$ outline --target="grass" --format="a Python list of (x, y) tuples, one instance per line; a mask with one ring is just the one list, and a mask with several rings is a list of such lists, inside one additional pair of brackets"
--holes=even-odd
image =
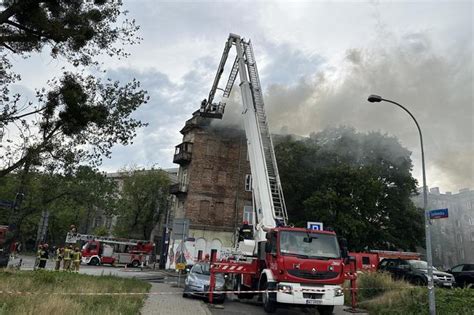
[[(358, 298), (358, 307), (368, 310), (369, 314), (429, 314), (428, 293), (426, 287), (415, 287), (404, 281), (395, 281), (388, 274), (380, 273), (368, 273), (359, 275), (358, 282), (359, 291)], [(448, 289), (436, 288), (436, 298), (437, 314), (474, 314), (474, 289)], [(350, 298), (349, 294), (346, 295)]]
[(151, 286), (147, 283), (136, 279), (127, 279), (111, 276), (103, 276), (99, 277), (63, 272), (41, 271), (0, 271), (0, 291), (8, 291), (42, 293), (30, 295), (25, 294), (19, 295), (0, 294), (0, 315), (9, 314), (112, 314), (138, 314), (144, 302), (146, 295), (119, 295), (115, 296), (105, 295), (57, 295), (57, 293), (72, 293), (76, 292), (91, 293), (131, 292), (138, 293), (148, 292)]

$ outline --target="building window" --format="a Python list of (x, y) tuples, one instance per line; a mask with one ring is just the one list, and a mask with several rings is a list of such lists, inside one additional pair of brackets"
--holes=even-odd
[(250, 225), (252, 225), (254, 224), (253, 215), (253, 206), (244, 206), (243, 217), (243, 221), (248, 221)]
[(207, 147), (206, 154), (209, 156), (216, 156), (219, 148), (216, 140), (208, 140), (207, 143)]
[(95, 218), (94, 227), (97, 227), (95, 228), (102, 226), (102, 218), (103, 217), (99, 216)]
[(209, 214), (210, 201), (206, 200), (201, 200), (200, 203), (200, 217), (203, 218), (207, 218)]
[(474, 232), (471, 232), (471, 241), (474, 241)]
[(246, 174), (245, 181), (245, 191), (252, 191), (252, 176), (250, 174)]

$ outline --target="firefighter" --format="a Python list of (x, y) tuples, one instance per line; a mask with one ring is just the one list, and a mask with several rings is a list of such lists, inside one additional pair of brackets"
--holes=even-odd
[(42, 247), (42, 250), (40, 251), (40, 255), (38, 268), (43, 269), (45, 269), (46, 265), (46, 263), (49, 257), (48, 248), (48, 244), (44, 244)]
[(56, 252), (55, 263), (55, 270), (58, 271), (60, 270), (61, 261), (63, 260), (64, 252), (64, 248), (57, 248)]
[(73, 271), (78, 272), (79, 272), (80, 264), (82, 256), (82, 255), (78, 247), (76, 247), (74, 252), (72, 253), (73, 267)]
[(242, 225), (239, 231), (239, 241), (243, 241), (246, 239), (251, 239), (253, 238), (253, 234), (252, 227), (249, 225), (247, 220), (245, 220)]
[(68, 245), (70, 246), (64, 248), (63, 265), (63, 270), (68, 271), (70, 270), (71, 264), (72, 249), (72, 245)]
[(41, 253), (43, 249), (43, 247), (40, 243), (40, 245), (38, 245), (38, 249), (36, 255), (34, 267), (34, 269), (35, 271), (38, 267), (40, 260)]

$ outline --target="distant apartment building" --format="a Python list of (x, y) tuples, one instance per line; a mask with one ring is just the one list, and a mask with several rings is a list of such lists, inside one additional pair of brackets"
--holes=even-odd
[[(176, 148), (173, 161), (180, 165), (178, 175), (178, 183), (173, 186), (170, 192), (177, 197), (171, 211), (174, 230), (171, 234), (167, 267), (172, 269), (179, 255), (184, 256), (188, 263), (198, 260), (214, 253), (219, 257), (226, 251), (233, 247), (237, 230), (244, 220), (253, 221), (250, 167), (247, 155), (247, 144), (244, 131), (239, 129), (213, 126), (210, 119), (201, 117), (198, 110), (185, 124), (184, 128), (180, 131), (183, 135), (183, 140)], [(180, 235), (176, 231), (179, 226), (178, 221), (190, 223), (186, 236)]]
[[(449, 268), (461, 263), (474, 263), (474, 191), (467, 188), (462, 189), (457, 193), (446, 192), (442, 194), (437, 186), (429, 190), (428, 199), (428, 210), (448, 208), (449, 214), (448, 218), (432, 220), (431, 230), (433, 265), (445, 268)], [(423, 203), (423, 194), (420, 194), (412, 199), (418, 207), (422, 207)]]

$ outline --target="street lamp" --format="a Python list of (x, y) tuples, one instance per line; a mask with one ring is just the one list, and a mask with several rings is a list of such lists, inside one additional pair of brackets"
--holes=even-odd
[(430, 224), (428, 215), (427, 211), (427, 189), (426, 180), (425, 163), (424, 154), (423, 139), (421, 129), (416, 119), (407, 108), (396, 102), (391, 100), (385, 99), (378, 95), (370, 95), (367, 100), (372, 103), (377, 102), (385, 101), (393, 104), (398, 106), (408, 113), (411, 117), (415, 123), (419, 133), (421, 148), (422, 167), (423, 185), (423, 212), (425, 220), (425, 227), (426, 249), (427, 253), (428, 273), (428, 282), (429, 304), (429, 310), (431, 315), (436, 315), (435, 294), (433, 280), (432, 251), (431, 253), (431, 241)]

